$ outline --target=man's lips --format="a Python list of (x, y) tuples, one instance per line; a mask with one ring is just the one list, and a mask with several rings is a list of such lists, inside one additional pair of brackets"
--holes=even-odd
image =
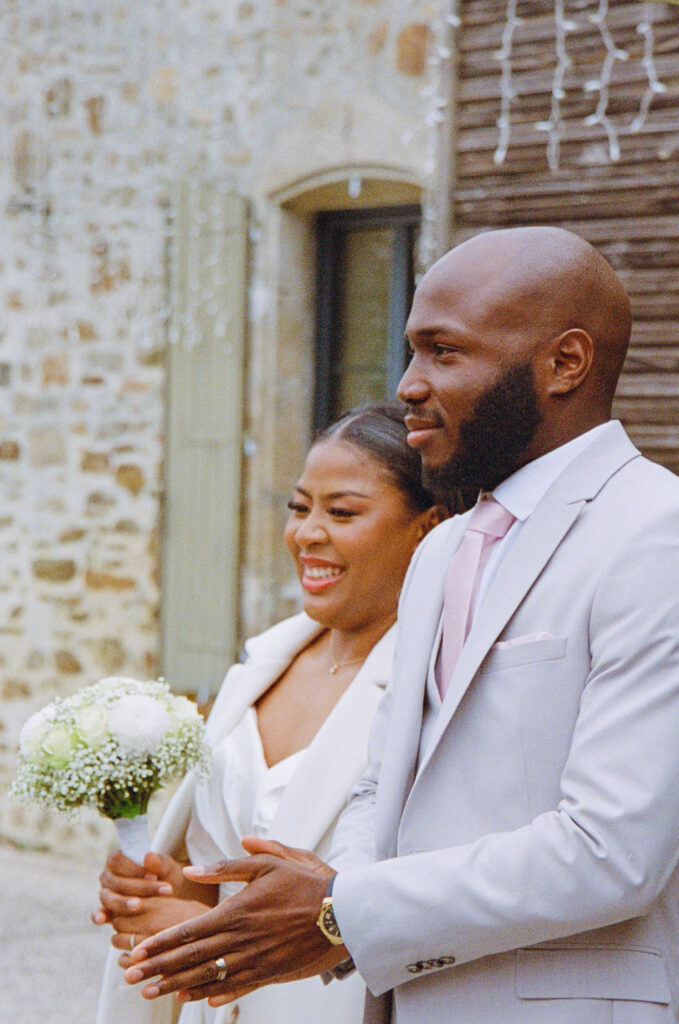
[(440, 429), (442, 425), (440, 421), (437, 417), (411, 414), (405, 415), (405, 423), (409, 433), (407, 438), (408, 444), (412, 447), (417, 447), (419, 444), (424, 443), (429, 439), (433, 431)]

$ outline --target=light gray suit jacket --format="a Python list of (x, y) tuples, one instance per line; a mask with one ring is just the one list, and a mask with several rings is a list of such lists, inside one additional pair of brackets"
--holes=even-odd
[(334, 891), (335, 908), (344, 939), (369, 989), (365, 1020), (407, 1024), (661, 1024), (679, 1020), (679, 632), (679, 479), (640, 456), (618, 423), (611, 423), (551, 486), (505, 556), (477, 614), (425, 752), (419, 752), (424, 697), (440, 618), (445, 568), (465, 529), (466, 516), (441, 525), (419, 546), (402, 591), (393, 680), (372, 731), (370, 764), (335, 832), (332, 859), (339, 872)]

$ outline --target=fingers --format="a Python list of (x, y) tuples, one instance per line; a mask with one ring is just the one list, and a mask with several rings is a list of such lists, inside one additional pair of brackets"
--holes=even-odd
[(143, 913), (144, 907), (142, 900), (136, 897), (130, 898), (120, 895), (107, 889), (102, 889), (99, 893), (102, 906), (108, 915), (107, 920), (121, 916), (125, 917), (130, 916), (134, 916)]
[(93, 924), (100, 925), (110, 923), (111, 919), (110, 913), (101, 907), (99, 907), (89, 916)]
[(199, 995), (181, 989), (177, 997), (183, 1002), (193, 1001), (196, 998), (205, 998), (207, 995), (207, 1001), (210, 1006), (216, 1008), (242, 998), (246, 995), (260, 987), (256, 985), (247, 985), (232, 990), (225, 994), (211, 995), (207, 993)]
[(217, 882), (234, 881), (250, 882), (264, 872), (270, 870), (273, 865), (272, 857), (247, 857), (237, 860), (227, 860), (206, 866), (188, 866), (183, 869), (185, 876), (196, 882), (213, 883)]
[[(144, 938), (144, 934), (136, 934), (132, 932), (121, 932), (114, 933), (111, 939), (111, 945), (116, 949), (124, 951), (129, 958), (129, 954), (136, 944), (137, 944)], [(129, 965), (133, 962), (129, 960)]]
[[(142, 988), (142, 995), (149, 998), (183, 989), (190, 989), (216, 982), (219, 970), (215, 963), (216, 959), (224, 954), (223, 936), (214, 936), (199, 943), (189, 943), (176, 950), (143, 962), (134, 962), (139, 946), (129, 955), (134, 964), (125, 971), (125, 980), (130, 984), (136, 984), (141, 981), (155, 979)], [(156, 975), (163, 975), (159, 980)], [(220, 992), (224, 991), (223, 983)]]
[(150, 877), (137, 877), (133, 878), (116, 874), (107, 866), (99, 877), (102, 888), (118, 893), (123, 896), (145, 898), (160, 895), (172, 895), (173, 891), (172, 885), (165, 880), (161, 881), (154, 876)]
[(252, 855), (267, 855), (298, 863), (316, 870), (331, 870), (319, 858), (308, 850), (293, 848), (272, 840), (267, 840), (254, 836), (245, 836), (240, 843), (246, 851)]

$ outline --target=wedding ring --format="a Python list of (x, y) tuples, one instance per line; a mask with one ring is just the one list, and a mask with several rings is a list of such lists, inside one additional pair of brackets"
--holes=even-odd
[(130, 938), (130, 950), (134, 949), (135, 943), (135, 938), (134, 933), (131, 933)]
[(227, 966), (225, 961), (223, 957), (219, 957), (214, 962), (216, 969), (217, 967), (218, 972), (216, 980), (218, 981), (222, 981), (226, 978), (227, 974)]

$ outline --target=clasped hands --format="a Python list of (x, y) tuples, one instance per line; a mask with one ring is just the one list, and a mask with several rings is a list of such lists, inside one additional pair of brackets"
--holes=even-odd
[[(333, 870), (313, 854), (249, 836), (242, 845), (251, 856), (206, 867), (185, 867), (182, 875), (199, 891), (197, 884), (207, 887), (228, 881), (246, 883), (243, 889), (214, 907), (196, 915), (195, 904), (189, 919), (144, 938), (133, 950), (114, 940), (116, 947), (129, 949), (119, 961), (126, 968), (125, 979), (131, 984), (147, 981), (141, 993), (148, 1000), (174, 991), (181, 1002), (206, 998), (212, 1007), (226, 1004), (265, 984), (292, 981), (330, 970), (349, 956), (344, 946), (330, 946), (315, 922)], [(225, 966), (226, 976), (215, 963), (218, 958)], [(162, 880), (159, 885), (173, 884)], [(137, 941), (142, 929), (138, 926)]]

